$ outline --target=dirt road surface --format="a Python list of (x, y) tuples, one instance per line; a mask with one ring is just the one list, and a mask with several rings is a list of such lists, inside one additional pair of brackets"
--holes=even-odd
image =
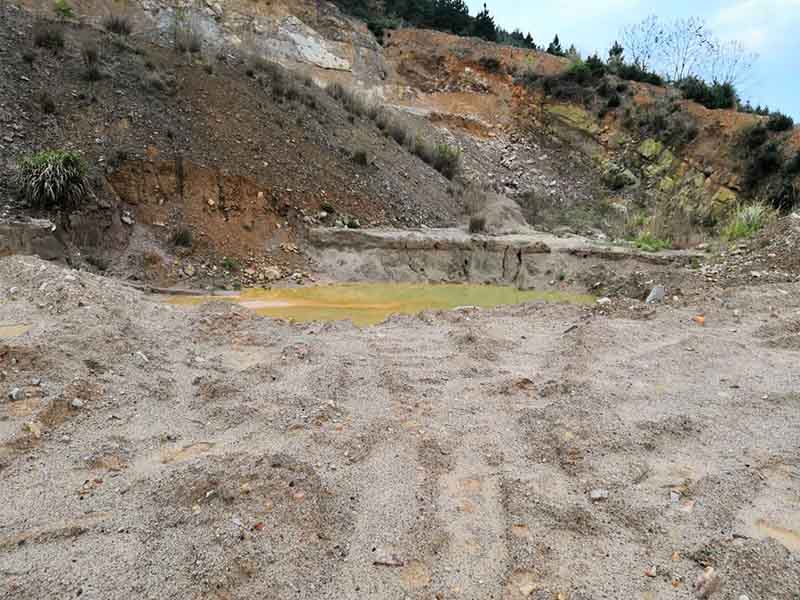
[(0, 325), (31, 325), (29, 332), (0, 341), (3, 395), (0, 414), (0, 598), (67, 598), (364, 599), (647, 599), (704, 597), (795, 600), (800, 593), (800, 284), (762, 285), (655, 307), (619, 301), (604, 309), (538, 304), (397, 318), (363, 331), (347, 323), (294, 325), (258, 317), (246, 309), (218, 302), (192, 309), (162, 305), (118, 283), (23, 257), (0, 259)]

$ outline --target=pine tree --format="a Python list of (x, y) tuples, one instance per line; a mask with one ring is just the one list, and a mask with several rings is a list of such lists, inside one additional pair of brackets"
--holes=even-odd
[(622, 45), (616, 40), (610, 49), (609, 48), (608, 64), (612, 66), (621, 66), (624, 62), (624, 49)]
[(476, 15), (473, 25), (473, 34), (476, 36), (488, 41), (496, 42), (498, 37), (497, 32), (497, 28), (494, 20), (490, 13), (486, 4), (484, 4), (483, 10)]
[(536, 45), (532, 36), (529, 31), (525, 39), (525, 46), (531, 49), (536, 49)]
[(566, 55), (565, 54), (562, 48), (558, 35), (556, 34), (553, 41), (550, 44), (547, 49), (547, 53), (553, 55), (562, 57)]

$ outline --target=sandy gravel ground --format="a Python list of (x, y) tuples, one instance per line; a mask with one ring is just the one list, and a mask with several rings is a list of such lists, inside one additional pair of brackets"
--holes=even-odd
[[(648, 308), (617, 302), (603, 315), (595, 309), (537, 304), (493, 310), (422, 314), (363, 330), (344, 324), (295, 326), (258, 317), (246, 309), (218, 303), (190, 309), (161, 305), (116, 283), (26, 258), (0, 259), (0, 325), (31, 324), (29, 333), (0, 341), (0, 598), (430, 599), (647, 599), (704, 597), (740, 600), (798, 599), (800, 586), (800, 284), (750, 286), (689, 304)], [(692, 319), (703, 312), (705, 327)]]

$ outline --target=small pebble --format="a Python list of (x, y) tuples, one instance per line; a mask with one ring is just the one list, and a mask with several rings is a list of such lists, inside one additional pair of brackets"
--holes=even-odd
[(15, 387), (10, 391), (8, 395), (9, 399), (13, 402), (22, 401), (25, 397), (25, 392), (21, 388)]
[(84, 403), (82, 400), (78, 399), (74, 399), (70, 402), (70, 406), (74, 409), (78, 410), (84, 407)]

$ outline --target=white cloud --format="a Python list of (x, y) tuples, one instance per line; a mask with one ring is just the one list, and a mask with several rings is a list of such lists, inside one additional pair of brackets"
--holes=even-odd
[(722, 8), (711, 18), (711, 26), (722, 38), (739, 40), (751, 50), (762, 53), (778, 48), (789, 40), (793, 41), (800, 23), (800, 0), (737, 0)]

